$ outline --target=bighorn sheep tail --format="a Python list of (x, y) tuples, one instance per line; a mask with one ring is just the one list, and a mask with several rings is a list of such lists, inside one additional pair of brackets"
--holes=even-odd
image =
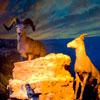
[(38, 22), (37, 22), (34, 24), (30, 18), (28, 18), (23, 21), (23, 22), (26, 27), (27, 27), (29, 24), (34, 32), (36, 30), (36, 26)]
[(21, 21), (17, 18), (13, 18), (13, 21), (12, 19), (11, 23), (9, 27), (4, 24), (3, 24), (5, 28), (7, 31), (11, 30), (11, 28), (12, 28), (14, 23), (17, 24), (21, 23), (19, 22)]

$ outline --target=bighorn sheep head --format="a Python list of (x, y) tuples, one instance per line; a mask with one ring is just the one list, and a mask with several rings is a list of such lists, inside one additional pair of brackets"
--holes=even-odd
[(75, 48), (79, 47), (80, 47), (80, 45), (84, 43), (84, 36), (88, 35), (86, 34), (87, 33), (83, 34), (74, 40), (68, 43), (67, 46), (69, 48), (77, 49)]
[(11, 30), (11, 29), (15, 24), (17, 33), (21, 33), (24, 27), (25, 29), (29, 24), (34, 32), (36, 27), (37, 21), (34, 25), (31, 19), (29, 18), (25, 19), (22, 23), (18, 18), (13, 18), (13, 21), (12, 19), (11, 23), (9, 27), (4, 24), (4, 26), (7, 31)]

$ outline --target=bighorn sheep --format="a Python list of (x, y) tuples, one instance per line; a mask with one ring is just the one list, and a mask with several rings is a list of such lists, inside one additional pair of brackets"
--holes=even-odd
[(28, 18), (26, 19), (22, 22), (19, 22), (21, 21), (17, 18), (14, 18), (11, 22), (10, 26), (9, 27), (4, 24), (4, 26), (7, 31), (11, 30), (11, 29), (14, 25), (15, 23), (17, 34), (17, 43), (18, 41), (17, 45), (17, 49), (18, 51), (21, 55), (21, 60), (23, 60), (23, 58), (28, 58), (28, 60), (35, 59), (33, 58), (41, 57), (46, 55), (46, 51), (45, 47), (41, 42), (34, 40), (27, 36), (26, 35), (26, 30), (25, 30), (28, 25), (30, 25), (33, 31), (35, 31), (35, 28), (37, 23), (34, 25), (31, 19)]
[[(100, 76), (99, 72), (96, 68), (92, 63), (88, 56), (86, 54), (84, 42), (84, 36), (88, 35), (86, 34), (82, 34), (81, 36), (72, 41), (67, 44), (68, 49), (69, 48), (71, 48), (75, 49), (76, 53), (76, 58), (74, 70), (75, 70), (76, 78), (76, 83), (75, 90), (74, 99), (76, 100), (77, 96), (78, 88), (79, 88), (79, 84), (80, 82), (82, 86), (80, 95), (79, 100), (82, 100), (83, 96), (84, 89), (86, 84), (90, 82), (93, 86), (94, 85), (94, 90), (96, 89), (96, 91), (100, 82)], [(93, 84), (93, 83), (95, 79), (97, 83), (96, 85)]]

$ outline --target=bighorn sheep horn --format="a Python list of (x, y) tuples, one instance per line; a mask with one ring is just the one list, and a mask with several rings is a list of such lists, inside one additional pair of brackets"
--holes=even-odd
[(26, 28), (29, 24), (34, 32), (36, 27), (36, 26), (38, 22), (37, 22), (34, 24), (30, 18), (28, 18), (24, 20), (23, 23)]
[(7, 31), (11, 30), (11, 28), (12, 28), (14, 23), (17, 24), (21, 23), (19, 22), (21, 21), (17, 18), (13, 18), (13, 21), (12, 19), (11, 23), (9, 27), (4, 24), (3, 24), (5, 28)]
[(86, 33), (83, 34), (79, 37), (83, 40), (84, 40), (84, 36), (89, 35)]

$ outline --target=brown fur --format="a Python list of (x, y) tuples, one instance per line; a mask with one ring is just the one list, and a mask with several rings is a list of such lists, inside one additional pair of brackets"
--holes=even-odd
[[(18, 44), (17, 45), (17, 49), (20, 54), (21, 54), (21, 59), (22, 57), (21, 61), (22, 60), (24, 59), (22, 58), (28, 58), (28, 60), (30, 60), (34, 59), (38, 57), (42, 57), (46, 55), (46, 50), (44, 45), (42, 45), (44, 44), (40, 42), (32, 39), (27, 36), (26, 35), (26, 30), (25, 29), (29, 24), (34, 32), (36, 27), (36, 26), (38, 22), (38, 21), (34, 24), (31, 19), (28, 18), (23, 21), (23, 25), (18, 18), (13, 18), (13, 21), (12, 19), (11, 23), (9, 27), (4, 24), (4, 26), (7, 31), (12, 30), (10, 29), (14, 26), (14, 22), (16, 24), (17, 38)], [(18, 28), (18, 25), (20, 25), (20, 28)]]
[(22, 32), (19, 37), (19, 34), (17, 38), (18, 43), (17, 48), (18, 52), (20, 53), (22, 57), (27, 58), (28, 58), (28, 60), (34, 59), (38, 57), (42, 57), (46, 55), (46, 50), (44, 45), (42, 45), (44, 44), (40, 42), (32, 39), (30, 37), (26, 36), (25, 28), (23, 28)]
[(82, 100), (83, 96), (83, 94), (85, 86), (89, 80), (92, 84), (93, 79), (96, 79), (97, 81), (97, 86), (96, 84), (95, 89), (97, 89), (100, 82), (100, 76), (99, 72), (96, 68), (92, 63), (88, 56), (86, 54), (84, 43), (84, 36), (88, 34), (84, 34), (74, 40), (68, 43), (67, 46), (69, 48), (74, 48), (76, 52), (76, 58), (74, 70), (76, 75), (76, 83), (75, 90), (74, 99), (78, 98), (77, 97), (77, 94), (79, 86), (79, 84), (80, 82), (82, 86), (81, 93), (79, 99), (80, 100)]

